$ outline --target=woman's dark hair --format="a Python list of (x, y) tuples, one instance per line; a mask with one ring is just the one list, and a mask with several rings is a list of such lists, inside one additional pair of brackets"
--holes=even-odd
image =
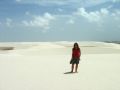
[(74, 46), (73, 48), (74, 50), (76, 45), (77, 47), (77, 49), (80, 50), (78, 43), (74, 43)]

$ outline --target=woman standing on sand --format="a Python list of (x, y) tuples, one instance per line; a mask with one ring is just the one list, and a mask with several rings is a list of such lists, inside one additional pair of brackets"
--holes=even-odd
[(72, 73), (74, 69), (74, 65), (76, 64), (75, 71), (77, 74), (78, 65), (80, 60), (81, 52), (81, 51), (79, 47), (78, 43), (74, 43), (74, 45), (72, 51), (72, 57), (70, 63), (71, 65), (72, 63), (71, 69), (71, 73)]

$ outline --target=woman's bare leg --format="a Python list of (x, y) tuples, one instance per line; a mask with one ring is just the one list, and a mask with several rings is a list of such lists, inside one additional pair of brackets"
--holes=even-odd
[(76, 64), (75, 72), (77, 72), (78, 66), (78, 64)]
[(72, 64), (71, 71), (72, 73), (74, 69), (74, 64)]

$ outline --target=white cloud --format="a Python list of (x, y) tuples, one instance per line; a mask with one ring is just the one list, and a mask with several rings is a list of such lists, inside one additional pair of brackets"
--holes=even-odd
[(97, 12), (88, 12), (84, 9), (86, 8), (80, 8), (77, 10), (78, 11), (74, 13), (75, 15), (82, 16), (87, 19), (91, 22), (95, 22), (100, 20), (99, 12), (95, 11)]
[(30, 27), (39, 27), (43, 29), (49, 29), (50, 28), (49, 25), (50, 27), (50, 22), (56, 18), (49, 13), (46, 13), (42, 16), (35, 16), (34, 15), (33, 20), (28, 21), (24, 21), (22, 22), (25, 26)]
[(73, 14), (80, 16), (81, 16), (87, 19), (88, 21), (93, 22), (98, 22), (102, 20), (102, 18), (108, 15), (109, 15), (109, 11), (105, 8), (103, 8), (99, 11), (95, 11), (87, 12), (85, 8), (78, 8), (78, 10)]
[(102, 8), (99, 13), (101, 13), (103, 15), (108, 15), (109, 13), (109, 12), (106, 8)]
[(21, 2), (21, 0), (16, 0), (16, 2)]
[(48, 5), (46, 6), (55, 4), (58, 5), (71, 5), (75, 4), (75, 6), (79, 5), (80, 6), (84, 6), (82, 7), (87, 6), (95, 5), (99, 4), (110, 1), (114, 1), (112, 0), (16, 0), (17, 2), (22, 3), (30, 3), (31, 4), (32, 3), (42, 5), (46, 5), (44, 6)]
[(16, 0), (16, 2), (23, 3), (32, 3), (42, 5), (47, 5), (45, 4), (49, 5), (47, 4), (53, 4), (62, 5), (66, 4), (69, 0), (66, 1), (62, 0), (52, 0), (54, 1), (46, 0)]
[(120, 0), (112, 0), (114, 3), (119, 2), (120, 2)]
[(116, 12), (112, 13), (111, 17), (112, 15), (113, 17), (116, 21), (120, 21), (120, 11), (116, 10), (118, 11), (114, 11)]
[(49, 20), (51, 20), (55, 19), (51, 14), (47, 13), (45, 13), (44, 15), (44, 19), (45, 18)]
[(75, 23), (74, 20), (71, 19), (66, 23), (70, 24), (74, 24)]
[(8, 18), (6, 20), (6, 25), (9, 27), (11, 27), (12, 23), (12, 19)]
[(116, 10), (117, 15), (120, 15), (120, 10)]

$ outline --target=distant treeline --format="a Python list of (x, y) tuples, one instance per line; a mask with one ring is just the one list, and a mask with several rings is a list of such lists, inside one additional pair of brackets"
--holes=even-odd
[(104, 41), (108, 43), (113, 43), (120, 44), (120, 41)]

